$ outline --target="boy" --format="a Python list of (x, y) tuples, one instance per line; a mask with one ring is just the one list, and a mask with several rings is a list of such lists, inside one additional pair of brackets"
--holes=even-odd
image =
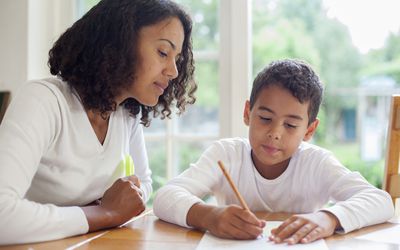
[[(318, 77), (308, 65), (298, 60), (275, 61), (258, 74), (253, 84), (250, 100), (245, 102), (244, 121), (249, 128), (249, 139), (238, 138), (224, 139), (216, 142), (204, 152), (200, 159), (188, 169), (159, 190), (154, 201), (154, 213), (161, 219), (184, 226), (207, 230), (217, 236), (225, 238), (246, 239), (255, 238), (262, 233), (265, 222), (257, 218), (252, 212), (242, 209), (237, 198), (217, 165), (218, 159), (223, 162), (251, 211), (286, 212), (297, 214), (284, 221), (282, 225), (272, 231), (271, 240), (277, 243), (284, 242), (291, 244), (311, 242), (331, 235), (336, 231), (348, 232), (366, 226), (383, 222), (391, 218), (394, 212), (392, 201), (387, 193), (372, 186), (358, 173), (349, 171), (328, 151), (306, 142), (311, 139), (319, 123), (317, 116), (323, 93), (323, 87)], [(206, 204), (200, 199), (209, 194), (215, 195), (219, 206)], [(334, 201), (335, 205), (324, 207), (329, 201)]]

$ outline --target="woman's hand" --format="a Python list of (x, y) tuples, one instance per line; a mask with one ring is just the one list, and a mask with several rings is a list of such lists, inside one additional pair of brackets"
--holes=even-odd
[(231, 205), (223, 207), (219, 207), (196, 203), (189, 211), (187, 217), (187, 221), (189, 225), (202, 229), (209, 230), (212, 234), (222, 238), (245, 239), (254, 239), (263, 233), (263, 229), (265, 225), (265, 221), (259, 220), (253, 213), (242, 208), (236, 205)]
[(339, 227), (339, 222), (337, 218), (332, 214), (328, 212), (322, 211), (317, 212), (308, 214), (300, 215), (295, 215), (286, 220), (277, 228), (272, 230), (271, 233), (270, 239), (276, 243), (285, 242), (289, 244), (303, 243), (307, 243), (323, 238), (330, 236), (334, 233), (335, 229)]
[(83, 210), (87, 218), (89, 226), (89, 231), (95, 231), (100, 229), (112, 227), (120, 225), (137, 215), (143, 212), (146, 207), (142, 198), (142, 192), (139, 187), (140, 186), (138, 178), (135, 176), (129, 176), (127, 177), (121, 178), (114, 182), (112, 186), (105, 192), (103, 197), (102, 197), (100, 205), (94, 206), (82, 207)]

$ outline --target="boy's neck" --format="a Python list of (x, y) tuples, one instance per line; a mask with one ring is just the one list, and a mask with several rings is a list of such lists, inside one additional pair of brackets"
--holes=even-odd
[(270, 180), (275, 179), (285, 172), (289, 164), (291, 158), (277, 164), (269, 166), (262, 166), (262, 164), (258, 164), (254, 159), (253, 154), (253, 152), (251, 152), (251, 155), (253, 163), (256, 169), (261, 176), (266, 179)]

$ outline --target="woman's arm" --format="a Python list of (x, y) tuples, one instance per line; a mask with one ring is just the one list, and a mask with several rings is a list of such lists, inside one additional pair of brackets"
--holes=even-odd
[(136, 177), (130, 175), (130, 177), (118, 179), (105, 193), (99, 205), (83, 207), (82, 208), (86, 216), (89, 226), (89, 231), (91, 232), (106, 228), (118, 226), (124, 223), (133, 217), (143, 212), (145, 208), (144, 202), (142, 198), (142, 191), (135, 184), (137, 181)]
[(130, 143), (130, 152), (129, 152), (133, 159), (135, 168), (135, 176), (137, 176), (140, 182), (140, 188), (143, 193), (143, 197), (144, 203), (148, 201), (151, 195), (152, 191), (152, 186), (151, 171), (149, 165), (145, 143), (144, 138), (143, 129), (141, 124), (139, 118), (136, 118), (131, 130)]
[(0, 244), (10, 244), (43, 241), (56, 239), (87, 232), (88, 226), (85, 215), (80, 207), (60, 207), (50, 204), (40, 204), (26, 199), (25, 195), (30, 186), (39, 164), (41, 158), (51, 144), (57, 137), (61, 124), (57, 99), (52, 90), (42, 84), (29, 83), (16, 95), (9, 107), (0, 127)]

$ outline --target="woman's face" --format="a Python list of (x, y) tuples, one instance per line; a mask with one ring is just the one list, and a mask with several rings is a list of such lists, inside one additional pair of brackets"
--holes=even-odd
[(176, 65), (176, 62), (180, 55), (184, 39), (184, 32), (182, 24), (178, 18), (173, 17), (153, 25), (143, 27), (139, 32), (137, 48), (138, 59), (136, 68), (134, 81), (122, 94), (121, 102), (127, 98), (134, 98), (143, 105), (150, 106), (155, 106), (158, 102), (159, 97), (163, 94), (165, 89), (168, 87), (169, 81), (177, 77), (178, 73)]

